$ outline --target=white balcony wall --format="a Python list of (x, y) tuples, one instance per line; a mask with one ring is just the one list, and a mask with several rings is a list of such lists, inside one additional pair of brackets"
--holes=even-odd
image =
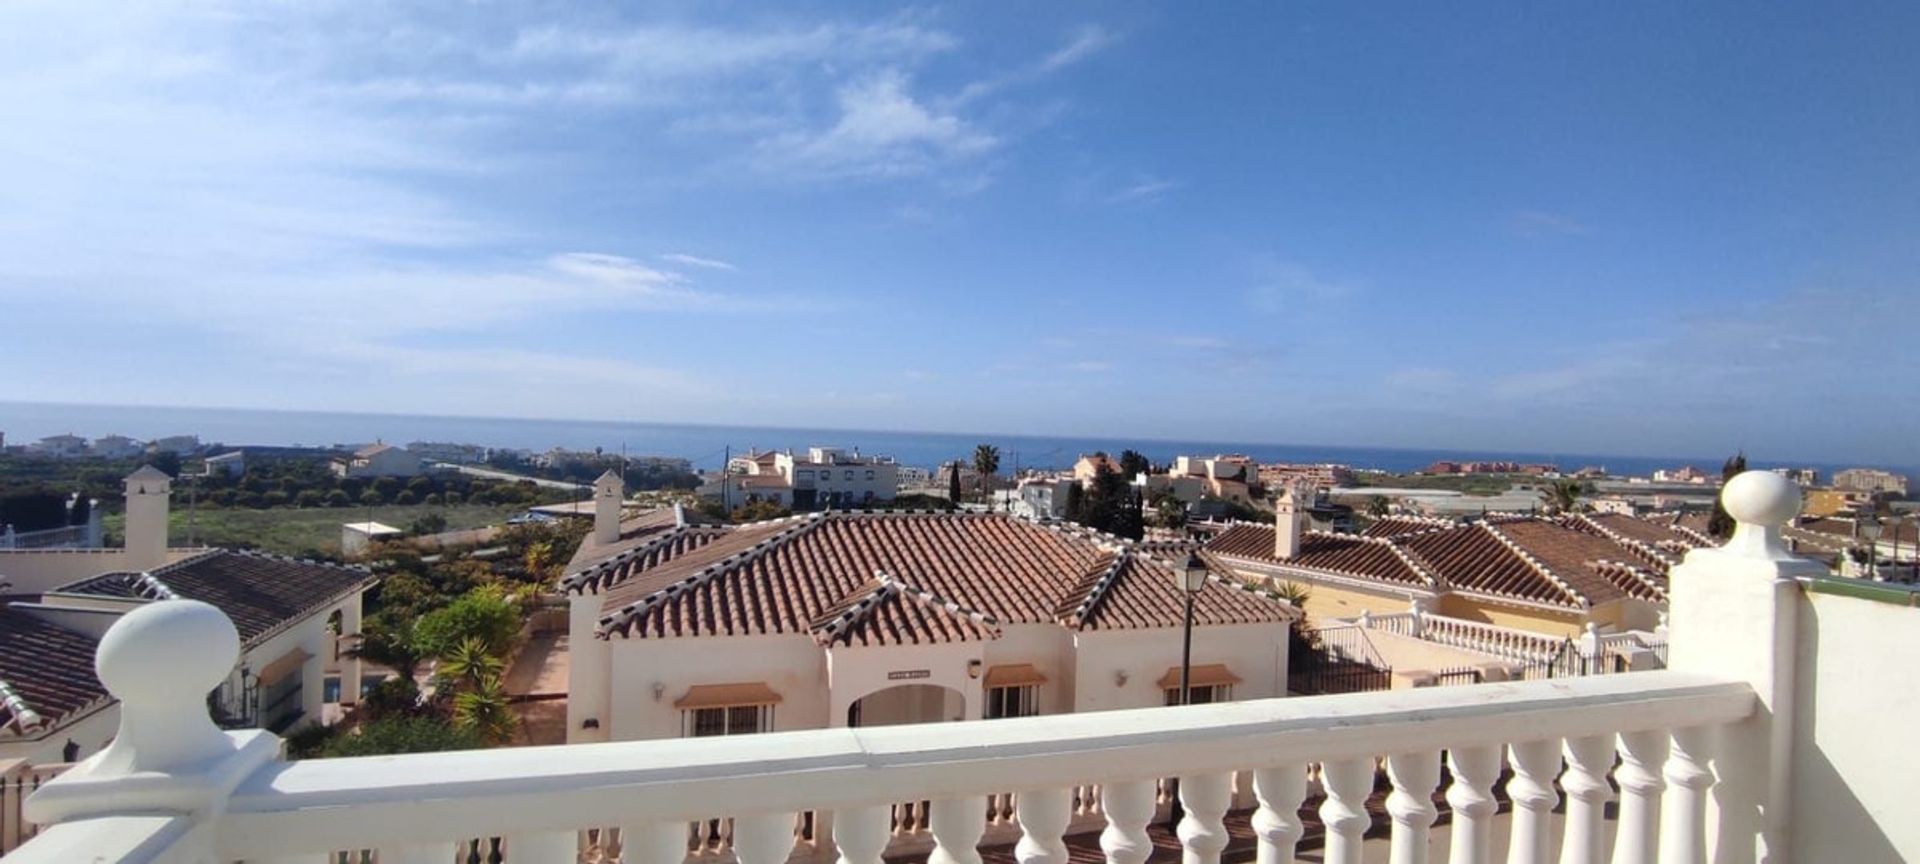
[[(1920, 714), (1920, 668), (1913, 662), (1915, 639), (1920, 636), (1920, 608), (1832, 594), (1809, 593), (1798, 606), (1799, 630), (1792, 783), (1794, 824), (1791, 847), (1795, 861), (1895, 861), (1920, 859), (1920, 822), (1911, 813), (1920, 776), (1920, 741), (1914, 734)], [(1833, 850), (1847, 850), (1844, 856), (1833, 856)]]

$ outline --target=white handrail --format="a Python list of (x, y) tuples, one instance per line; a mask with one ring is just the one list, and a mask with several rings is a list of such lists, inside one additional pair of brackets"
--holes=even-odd
[(275, 763), (265, 766), (235, 790), (219, 823), (222, 858), (262, 858), (340, 848), (384, 847), (441, 838), (559, 830), (632, 821), (689, 821), (714, 816), (825, 810), (905, 800), (933, 800), (1044, 788), (1066, 788), (1093, 778), (1103, 783), (1260, 768), (1302, 760), (1327, 762), (1418, 750), (1501, 745), (1545, 737), (1564, 738), (1728, 723), (1750, 715), (1756, 700), (1750, 687), (1684, 673), (1654, 672), (1639, 675), (1496, 684), (903, 727), (823, 730), (694, 740), (687, 739)]

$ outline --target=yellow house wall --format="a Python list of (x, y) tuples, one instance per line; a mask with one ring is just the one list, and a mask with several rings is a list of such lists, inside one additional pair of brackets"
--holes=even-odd
[[(1449, 594), (1441, 598), (1440, 614), (1484, 623), (1556, 636), (1574, 636), (1583, 632), (1585, 619), (1577, 614), (1525, 609), (1497, 605), (1457, 594)], [(1618, 614), (1617, 603), (1614, 614)]]
[(1407, 595), (1386, 595), (1298, 580), (1309, 587), (1311, 593), (1304, 607), (1309, 617), (1318, 620), (1330, 618), (1355, 618), (1364, 611), (1379, 614), (1403, 613), (1410, 610), (1412, 603)]

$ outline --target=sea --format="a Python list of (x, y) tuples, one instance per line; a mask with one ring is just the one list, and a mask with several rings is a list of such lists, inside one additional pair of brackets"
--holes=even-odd
[[(1555, 464), (1566, 470), (1600, 465), (1615, 475), (1641, 475), (1689, 464), (1716, 471), (1727, 454), (1646, 456), (1515, 451), (1369, 447), (1296, 443), (1107, 437), (1064, 437), (995, 433), (962, 433), (684, 424), (182, 407), (88, 405), (0, 401), (0, 431), (8, 444), (25, 444), (49, 435), (68, 433), (93, 438), (116, 433), (144, 440), (187, 433), (224, 446), (313, 447), (362, 444), (378, 440), (400, 445), (419, 440), (541, 451), (554, 448), (687, 458), (701, 469), (720, 468), (729, 452), (828, 446), (893, 457), (903, 465), (933, 467), (955, 458), (969, 459), (977, 443), (995, 444), (1002, 454), (1002, 469), (1069, 467), (1082, 452), (1136, 450), (1158, 463), (1180, 455), (1244, 454), (1264, 462), (1334, 463), (1395, 472), (1412, 472), (1437, 461), (1507, 461)], [(1815, 467), (1827, 474), (1843, 465), (1797, 462), (1790, 467)], [(1756, 468), (1788, 465), (1753, 459)]]

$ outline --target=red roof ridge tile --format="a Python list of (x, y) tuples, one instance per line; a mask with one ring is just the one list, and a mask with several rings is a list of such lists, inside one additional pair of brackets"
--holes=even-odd
[[(1626, 534), (1598, 519), (1593, 514), (1576, 513), (1571, 515), (1570, 520), (1587, 527), (1614, 542), (1651, 558), (1654, 563), (1669, 566), (1679, 563), (1679, 556), (1657, 546)], [(1637, 517), (1622, 515), (1622, 518), (1633, 519)]]
[(1091, 620), (1099, 605), (1117, 579), (1128, 559), (1127, 550), (1116, 550), (1097, 557), (1070, 593), (1063, 598), (1063, 603), (1055, 609), (1056, 618), (1062, 625), (1075, 629), (1081, 629)]
[(732, 526), (681, 525), (660, 534), (638, 546), (564, 576), (559, 584), (562, 593), (594, 593), (614, 587), (632, 574), (614, 572), (630, 561), (649, 555), (687, 536), (698, 534), (723, 534), (733, 531)]
[(745, 524), (742, 528), (763, 526), (784, 521), (794, 523), (742, 552), (735, 553), (710, 564), (682, 579), (629, 604), (613, 614), (602, 617), (596, 629), (597, 635), (608, 637), (617, 628), (623, 637), (628, 635), (633, 623), (663, 601), (704, 583), (734, 567), (757, 559), (803, 533), (824, 523), (826, 513), (814, 513), (805, 515)]

